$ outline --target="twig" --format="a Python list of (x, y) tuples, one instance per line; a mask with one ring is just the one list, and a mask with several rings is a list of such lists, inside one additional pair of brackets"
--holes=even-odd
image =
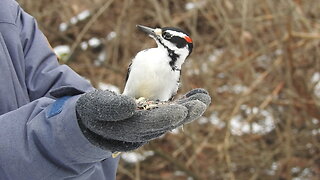
[(92, 26), (102, 14), (104, 12), (107, 10), (114, 0), (109, 0), (105, 2), (99, 9), (91, 18), (81, 31), (77, 37), (75, 41), (72, 45), (71, 48), (69, 55), (66, 59), (67, 63), (70, 60), (74, 53), (77, 48), (81, 42), (84, 36)]
[(176, 167), (190, 176), (195, 180), (201, 180), (200, 176), (189, 169), (183, 164), (176, 159), (164, 152), (153, 146), (151, 142), (150, 144), (150, 148), (151, 147), (155, 154), (168, 161), (174, 165)]
[[(279, 40), (275, 40), (273, 41), (268, 44), (267, 44), (265, 48), (259, 50), (251, 55), (247, 57), (243, 60), (240, 60), (242, 61), (238, 63), (233, 66), (230, 70), (231, 71), (233, 71), (239, 68), (240, 68), (246, 64), (256, 59), (256, 58), (264, 53), (266, 49), (271, 50), (278, 46), (279, 44)], [(285, 34), (281, 40), (280, 41), (280, 42), (284, 42), (284, 41), (288, 40), (289, 36), (288, 34)]]
[(294, 37), (308, 39), (320, 39), (320, 34), (316, 33), (312, 33), (298, 32), (293, 32), (295, 31), (291, 32), (291, 36)]
[(134, 180), (135, 176), (128, 170), (126, 169), (121, 165), (118, 166), (118, 171), (121, 173), (126, 175), (130, 177), (130, 179)]
[(140, 163), (139, 160), (136, 164), (135, 162), (135, 180), (141, 180), (140, 175), (141, 174), (140, 171)]

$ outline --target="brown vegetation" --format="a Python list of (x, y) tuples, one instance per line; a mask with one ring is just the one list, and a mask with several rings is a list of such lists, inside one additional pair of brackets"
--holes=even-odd
[[(183, 73), (181, 94), (193, 88), (202, 87), (208, 90), (213, 98), (213, 102), (202, 120), (202, 124), (196, 122), (188, 125), (178, 134), (170, 134), (145, 146), (136, 152), (153, 150), (155, 154), (142, 162), (131, 164), (121, 161), (118, 173), (118, 179), (186, 179), (190, 176), (194, 179), (234, 179), (239, 180), (270, 179), (320, 179), (320, 107), (319, 86), (316, 93), (316, 85), (320, 86), (319, 79), (311, 80), (320, 69), (320, 3), (316, 0), (265, 0), (255, 1), (243, 0), (239, 1), (225, 0), (184, 0), (180, 1), (158, 0), (135, 1), (131, 0), (118, 1), (112, 0), (41, 0), (37, 1), (19, 0), (22, 6), (37, 19), (41, 28), (53, 47), (63, 44), (70, 45), (72, 54), (65, 58), (67, 64), (80, 74), (91, 80), (95, 86), (100, 82), (115, 84), (122, 89), (127, 67), (131, 59), (139, 50), (154, 46), (154, 41), (136, 30), (135, 25), (141, 24), (153, 27), (160, 26), (177, 26), (189, 32), (194, 42), (194, 51), (183, 67)], [(81, 42), (88, 41), (92, 36), (102, 40), (103, 45), (83, 51), (80, 47)], [(90, 10), (91, 16), (84, 20), (75, 24), (69, 23), (71, 18), (84, 10)], [(97, 66), (94, 61), (100, 52), (106, 50), (106, 60)], [(237, 118), (246, 128), (246, 133), (234, 128), (232, 122)], [(69, 28), (61, 33), (58, 27), (63, 22), (68, 22)], [(105, 37), (112, 31), (118, 35), (113, 39)], [(270, 119), (275, 128), (266, 127), (265, 122)], [(262, 131), (256, 132), (255, 126), (262, 127)], [(208, 122), (210, 116), (214, 123)]]

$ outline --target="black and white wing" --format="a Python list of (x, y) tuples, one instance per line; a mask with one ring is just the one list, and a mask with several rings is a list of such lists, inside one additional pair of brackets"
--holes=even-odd
[(126, 75), (125, 84), (127, 82), (130, 74), (132, 62), (131, 62), (128, 67), (127, 73)]

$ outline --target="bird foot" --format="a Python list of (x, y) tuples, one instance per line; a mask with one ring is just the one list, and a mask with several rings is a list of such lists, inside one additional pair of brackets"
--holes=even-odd
[(156, 100), (157, 101), (152, 101), (147, 99), (143, 97), (139, 97), (141, 98), (136, 99), (137, 107), (138, 110), (148, 110), (155, 109), (159, 107), (161, 105), (167, 104), (167, 102)]

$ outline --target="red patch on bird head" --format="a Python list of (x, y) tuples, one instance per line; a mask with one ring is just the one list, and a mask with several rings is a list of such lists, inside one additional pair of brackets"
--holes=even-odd
[(192, 39), (188, 36), (185, 36), (184, 38), (188, 43), (192, 43)]

